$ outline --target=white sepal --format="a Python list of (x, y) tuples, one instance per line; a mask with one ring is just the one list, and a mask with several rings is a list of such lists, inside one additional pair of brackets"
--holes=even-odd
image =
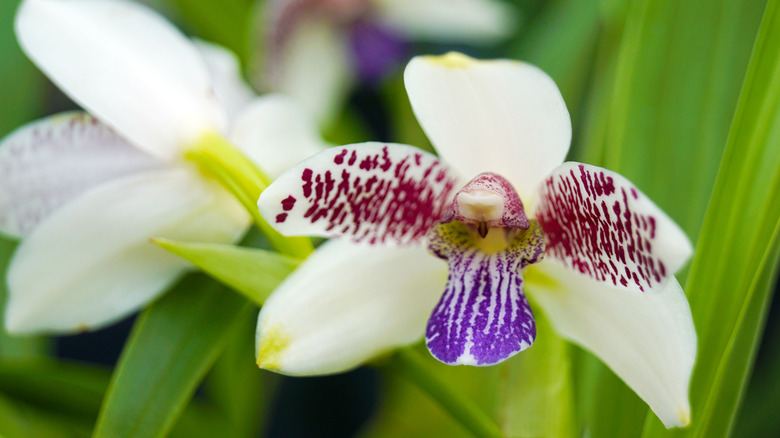
[(447, 273), (447, 264), (431, 256), (422, 246), (398, 248), (360, 246), (342, 240), (328, 242), (321, 247), (282, 283), (266, 302), (259, 315), (257, 337), (257, 362), (260, 367), (291, 375), (318, 375), (336, 373), (351, 369), (389, 350), (415, 342), (423, 336), (427, 320), (445, 285)]
[(690, 423), (689, 385), (696, 354), (697, 342), (689, 305), (679, 283), (672, 277), (663, 288), (657, 288), (643, 293), (617, 289), (571, 271), (554, 260), (546, 260), (525, 270), (526, 291), (533, 300), (541, 306), (558, 332), (596, 355), (645, 401), (666, 427), (681, 427)]
[(5, 316), (6, 329), (12, 333), (53, 332), (73, 332), (98, 328), (129, 314), (160, 294), (188, 268), (188, 263), (151, 243), (149, 238), (160, 237), (183, 241), (227, 243), (239, 239), (248, 224), (248, 217), (239, 204), (215, 183), (202, 179), (189, 169), (180, 168), (171, 170), (154, 170), (115, 180), (93, 189), (72, 201), (45, 220), (23, 241), (11, 261), (8, 273), (9, 296)]
[(527, 207), (534, 204), (536, 186), (540, 180), (562, 162), (568, 150), (571, 138), (571, 124), (568, 112), (560, 92), (551, 78), (535, 66), (511, 60), (475, 60), (457, 52), (441, 56), (423, 56), (412, 59), (405, 70), (404, 79), (412, 107), (418, 120), (443, 160), (469, 178), (487, 170), (509, 179)]
[(225, 116), (216, 98), (204, 60), (189, 40), (160, 16), (138, 3), (120, 0), (28, 0), (22, 4), (15, 22), (19, 42), (27, 54), (63, 91), (97, 118), (111, 126), (126, 138), (149, 153), (168, 159), (176, 157), (182, 148), (197, 140), (204, 131), (222, 131), (225, 126)]

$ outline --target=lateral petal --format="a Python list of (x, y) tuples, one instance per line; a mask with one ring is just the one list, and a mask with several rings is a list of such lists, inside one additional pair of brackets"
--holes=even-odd
[(232, 123), (229, 139), (271, 177), (275, 178), (301, 161), (325, 149), (329, 145), (319, 138), (317, 123), (299, 102), (293, 98), (280, 94), (270, 94), (255, 99), (244, 108)]
[(239, 204), (214, 182), (204, 180), (189, 169), (156, 170), (133, 175), (104, 184), (73, 200), (41, 223), (20, 245), (11, 262), (7, 276), (9, 295), (4, 322), (8, 330), (15, 333), (46, 332), (73, 332), (101, 327), (127, 315), (158, 295), (189, 267), (188, 263), (150, 242), (149, 237), (162, 237), (176, 240), (224, 243), (235, 241), (241, 236), (248, 222), (248, 217)]
[(337, 373), (353, 368), (389, 350), (415, 342), (423, 335), (426, 321), (445, 284), (446, 265), (432, 256), (421, 246), (399, 247), (368, 247), (341, 240), (334, 240), (324, 244), (281, 284), (268, 299), (260, 312), (257, 331), (257, 362), (260, 367), (290, 375), (315, 375)]
[(65, 93), (95, 116), (115, 129), (124, 137), (151, 154), (168, 159), (177, 156), (182, 147), (197, 140), (202, 133), (208, 131), (222, 132), (226, 119), (215, 97), (204, 61), (191, 42), (160, 16), (138, 3), (120, 0), (27, 0), (22, 4), (16, 19), (16, 31), (21, 45), (27, 54)]
[(574, 270), (606, 283), (635, 291), (644, 291), (664, 284), (685, 263), (692, 253), (692, 244), (678, 225), (622, 175), (599, 167), (569, 161), (555, 169), (539, 186), (539, 201), (536, 215), (547, 236), (547, 253)]
[(69, 112), (36, 121), (19, 128), (2, 140), (0, 149), (0, 231), (18, 237), (26, 235), (61, 206), (88, 190), (106, 182), (132, 174), (159, 167), (162, 163), (131, 145), (108, 127), (83, 112)]
[(527, 291), (546, 313), (557, 331), (564, 336), (594, 353), (646, 402), (667, 428), (687, 425), (690, 421), (688, 389), (696, 354), (697, 342), (690, 309), (684, 294), (677, 281), (672, 276), (664, 287), (651, 290), (643, 294), (628, 292), (596, 281), (568, 269), (555, 260), (549, 260), (526, 268)]
[(371, 142), (330, 148), (300, 163), (283, 174), (262, 193), (258, 202), (260, 212), (276, 230), (285, 235), (347, 236), (355, 241), (371, 243), (408, 243), (421, 241), (450, 204), (458, 180), (456, 175), (435, 156), (411, 146)]
[(404, 76), (407, 91), (416, 117), (442, 158), (466, 177), (471, 178), (482, 172), (493, 172), (509, 179), (528, 209), (533, 206), (538, 182), (563, 161), (571, 141), (571, 123), (563, 98), (552, 79), (535, 66), (511, 60), (476, 60), (456, 52), (441, 56), (423, 56), (413, 58), (407, 66)]

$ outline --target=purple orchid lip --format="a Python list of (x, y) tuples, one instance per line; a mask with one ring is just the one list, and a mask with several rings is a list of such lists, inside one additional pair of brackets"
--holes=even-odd
[[(544, 255), (544, 236), (538, 222), (533, 222), (527, 230), (520, 230), (506, 247), (495, 252), (487, 252), (473, 242), (482, 238), (476, 237), (466, 224), (456, 221), (435, 226), (429, 236), (430, 242), (429, 249), (437, 256), (447, 260), (449, 264), (448, 282), (442, 297), (429, 319), (426, 335), (426, 342), (431, 353), (443, 363), (485, 366), (498, 363), (531, 346), (535, 339), (536, 329), (532, 310), (523, 291), (522, 269), (528, 265), (540, 261)], [(490, 233), (505, 231), (503, 227), (491, 228)]]
[(366, 19), (358, 20), (350, 25), (349, 38), (355, 71), (361, 81), (372, 83), (379, 81), (388, 73), (399, 66), (409, 54), (409, 45), (406, 41), (398, 32), (367, 17)]

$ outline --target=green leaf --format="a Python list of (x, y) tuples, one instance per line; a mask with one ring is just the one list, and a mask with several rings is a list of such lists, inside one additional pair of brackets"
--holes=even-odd
[[(619, 172), (633, 181), (680, 224), (692, 238), (697, 237), (727, 135), (728, 122), (732, 118), (740, 85), (747, 65), (749, 49), (757, 29), (764, 0), (717, 0), (653, 1), (630, 2), (625, 30), (617, 34), (614, 28), (600, 44), (596, 79), (588, 108), (582, 155), (588, 161)], [(605, 366), (586, 364), (596, 359), (587, 359), (579, 366), (593, 373), (581, 382), (595, 382), (591, 405), (598, 406), (588, 418), (589, 429), (594, 436), (605, 437), (638, 436), (648, 407)], [(617, 58), (612, 57), (616, 41), (621, 41)]]
[(250, 0), (222, 0), (218, 2), (210, 0), (165, 0), (181, 19), (183, 26), (200, 37), (228, 48), (238, 55), (245, 66), (250, 55), (249, 26), (253, 25), (252, 8), (254, 1)]
[(0, 61), (0, 101), (5, 109), (0, 120), (0, 137), (4, 136), (14, 129), (36, 117), (42, 113), (45, 82), (43, 77), (34, 66), (24, 55), (17, 44), (13, 29), (13, 23), (16, 9), (22, 0), (5, 0), (0, 3)]
[[(15, 359), (38, 357), (42, 357), (49, 348), (49, 344), (48, 340), (40, 336), (16, 336), (8, 334), (3, 323), (0, 327), (0, 359), (6, 359), (10, 358)], [(11, 258), (16, 248), (17, 243), (0, 236), (0, 277), (4, 279)], [(0, 315), (4, 315), (4, 310), (7, 292), (6, 280), (0, 281)]]
[(259, 306), (263, 303), (270, 294), (298, 265), (300, 261), (271, 251), (246, 248), (230, 245), (176, 242), (164, 239), (155, 239), (154, 242), (165, 249), (189, 261), (208, 274), (226, 285), (241, 293)]
[(226, 291), (201, 275), (194, 275), (185, 279), (172, 291), (142, 312), (134, 327), (113, 377), (98, 419), (94, 437), (161, 437), (167, 434), (178, 418), (187, 402), (236, 329), (245, 312), (254, 313), (251, 305), (241, 297)]
[(695, 241), (728, 134), (728, 127), (732, 117), (765, 0), (693, 0), (671, 1), (643, 0), (631, 3), (620, 53), (614, 87), (610, 104), (609, 129), (605, 141), (604, 166), (619, 172), (637, 184), (646, 194), (675, 219)]
[(50, 414), (13, 399), (6, 397), (0, 392), (0, 437), (7, 438), (63, 438), (88, 437), (90, 423)]
[(753, 362), (768, 308), (773, 283), (776, 278), (780, 248), (780, 52), (776, 49), (780, 44), (780, 7), (777, 0), (770, 0), (763, 19), (730, 133), (723, 161), (709, 206), (686, 287), (699, 337), (699, 352), (691, 385), (692, 427), (687, 431), (667, 433), (654, 420), (649, 423), (644, 436), (727, 437), (731, 432)]
[(273, 391), (269, 389), (276, 375), (259, 369), (254, 362), (255, 329), (257, 324), (257, 312), (251, 312), (244, 315), (239, 327), (228, 342), (227, 346), (210, 373), (206, 381), (206, 391), (220, 411), (225, 413), (236, 432), (231, 436), (242, 437), (258, 437), (267, 413), (267, 408)]
[(34, 360), (17, 360), (0, 362), (0, 392), (39, 408), (74, 416), (91, 417), (90, 423), (97, 414), (104, 394), (109, 384), (110, 372), (100, 367), (81, 364), (36, 359)]
[(532, 347), (505, 362), (500, 368), (499, 392), (500, 390), (499, 416), (505, 435), (513, 437), (576, 437), (578, 428), (575, 421), (570, 346), (567, 342), (555, 334), (541, 311), (534, 311), (537, 333), (537, 337)]
[(533, 63), (550, 75), (555, 81), (562, 93), (572, 116), (576, 121), (577, 112), (584, 89), (587, 84), (588, 74), (592, 67), (592, 58), (596, 48), (601, 24), (601, 18), (597, 0), (560, 0), (552, 3), (530, 24), (514, 47), (510, 49), (510, 56)]

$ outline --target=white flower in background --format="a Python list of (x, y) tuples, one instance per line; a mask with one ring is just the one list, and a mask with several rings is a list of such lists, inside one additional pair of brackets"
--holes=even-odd
[(502, 0), (268, 0), (263, 6), (261, 64), (259, 79), (261, 87), (286, 93), (297, 98), (325, 125), (329, 122), (355, 81), (375, 81), (407, 59), (408, 41), (457, 42), (478, 45), (494, 43), (511, 35), (517, 24), (518, 16), (513, 7)]
[(290, 374), (324, 374), (347, 370), (379, 354), (425, 336), (430, 352), (447, 364), (493, 365), (532, 345), (537, 332), (526, 291), (560, 333), (597, 355), (646, 401), (668, 428), (689, 423), (688, 388), (696, 351), (696, 337), (688, 304), (674, 274), (693, 252), (690, 243), (679, 227), (628, 180), (609, 170), (574, 162), (563, 163), (571, 141), (571, 123), (563, 99), (553, 81), (535, 66), (508, 60), (478, 61), (453, 52), (442, 57), (415, 57), (405, 70), (405, 82), (413, 110), (441, 157), (405, 145), (368, 143), (331, 148), (303, 161), (279, 177), (259, 198), (260, 213), (282, 234), (343, 237), (322, 246), (274, 292), (261, 310), (258, 323), (257, 358), (259, 366)]
[[(150, 236), (198, 242), (234, 242), (242, 236), (250, 221), (245, 211), (217, 182), (205, 177), (197, 166), (183, 158), (188, 148), (226, 136), (273, 174), (298, 161), (294, 154), (309, 154), (319, 149), (314, 121), (304, 121), (294, 103), (279, 96), (256, 99), (240, 78), (234, 55), (205, 43), (195, 45), (156, 13), (135, 3), (117, 0), (27, 0), (20, 6), (15, 29), (24, 52), (69, 96), (90, 113), (73, 112), (49, 117), (18, 129), (0, 143), (0, 231), (22, 239), (9, 267), (5, 325), (11, 333), (51, 331), (68, 332), (98, 328), (132, 312), (161, 293), (189, 267), (186, 262), (149, 242)], [(296, 131), (295, 147), (272, 154), (254, 140), (285, 135), (289, 131)]]

